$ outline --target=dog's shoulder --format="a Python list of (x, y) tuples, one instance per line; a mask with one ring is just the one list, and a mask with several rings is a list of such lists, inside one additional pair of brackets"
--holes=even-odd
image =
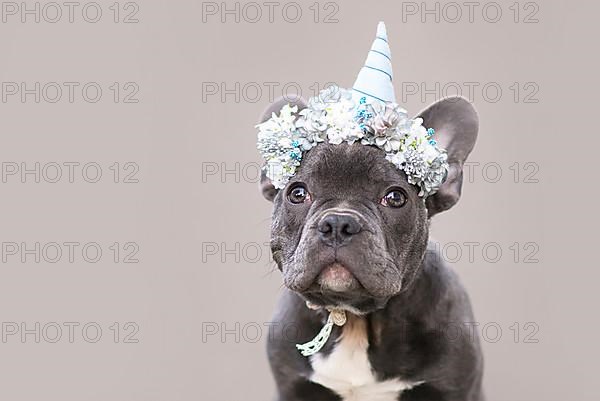
[(449, 320), (454, 319), (460, 320), (473, 318), (472, 314), (471, 305), (467, 291), (455, 269), (449, 263), (445, 261), (443, 254), (433, 241), (430, 241), (425, 254), (417, 285), (418, 291), (413, 292), (428, 299), (419, 304), (425, 307), (432, 307), (435, 309), (443, 308), (443, 311)]

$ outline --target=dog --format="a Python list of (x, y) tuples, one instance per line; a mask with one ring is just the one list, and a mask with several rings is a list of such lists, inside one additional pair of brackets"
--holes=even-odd
[[(470, 102), (460, 96), (436, 101), (419, 114), (424, 126), (434, 128), (440, 145), (447, 150), (449, 169), (447, 178), (438, 191), (424, 201), (418, 195), (418, 188), (408, 182), (405, 173), (386, 160), (382, 149), (358, 144), (320, 144), (307, 152), (293, 178), (283, 189), (277, 189), (263, 172), (260, 185), (263, 196), (273, 204), (270, 248), (285, 285), (273, 319), (275, 328), (267, 343), (269, 361), (276, 383), (279, 401), (483, 401), (482, 381), (483, 361), (479, 340), (469, 324), (475, 321), (468, 296), (455, 273), (429, 241), (429, 225), (432, 217), (454, 206), (460, 198), (464, 164), (475, 143), (478, 132), (478, 115)], [(347, 321), (342, 327), (334, 326), (329, 339), (320, 352), (307, 358), (299, 353), (294, 345), (311, 340), (327, 320), (327, 307), (346, 311)], [(300, 98), (276, 100), (263, 114), (262, 122), (289, 103), (303, 110), (307, 103)]]

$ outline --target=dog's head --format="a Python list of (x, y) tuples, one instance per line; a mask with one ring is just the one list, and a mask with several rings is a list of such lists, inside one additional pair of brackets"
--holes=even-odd
[[(390, 298), (409, 286), (419, 269), (427, 248), (429, 219), (435, 214), (450, 208), (458, 201), (461, 192), (463, 163), (475, 144), (478, 128), (478, 117), (472, 105), (462, 97), (444, 99), (435, 103), (420, 113), (424, 126), (434, 128), (439, 145), (447, 150), (450, 168), (447, 180), (436, 193), (425, 200), (418, 196), (419, 189), (409, 183), (403, 172), (386, 160), (384, 151), (375, 147), (345, 143), (337, 145), (322, 143), (306, 153), (295, 175), (283, 189), (276, 190), (264, 173), (261, 182), (262, 194), (274, 204), (271, 238), (271, 247), (274, 259), (283, 274), (285, 285), (316, 305), (342, 307), (357, 313), (366, 313), (384, 306)], [(290, 101), (278, 100), (264, 114), (262, 122)], [(292, 101), (301, 109), (306, 106), (300, 98)]]

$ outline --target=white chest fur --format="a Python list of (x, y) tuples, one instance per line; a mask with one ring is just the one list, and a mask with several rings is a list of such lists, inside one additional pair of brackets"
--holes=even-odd
[(368, 338), (366, 330), (366, 322), (361, 318), (352, 318), (343, 327), (343, 332), (330, 354), (324, 357), (318, 353), (311, 357), (311, 363), (313, 370), (310, 380), (326, 387), (338, 394), (345, 401), (396, 401), (403, 390), (409, 389), (421, 383), (408, 382), (397, 379), (382, 381), (377, 381), (374, 375), (367, 355), (368, 343)]

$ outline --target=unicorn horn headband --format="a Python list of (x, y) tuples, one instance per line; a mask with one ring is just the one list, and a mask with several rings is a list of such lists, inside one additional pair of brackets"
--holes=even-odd
[(406, 174), (409, 183), (420, 187), (419, 195), (424, 199), (435, 193), (446, 179), (449, 167), (445, 150), (441, 149), (433, 138), (435, 130), (422, 127), (422, 118), (410, 119), (406, 111), (395, 102), (391, 56), (385, 25), (381, 21), (377, 28), (377, 33), (364, 65), (361, 69), (351, 90), (332, 86), (320, 92), (318, 96), (310, 98), (307, 107), (299, 112), (297, 106), (284, 105), (278, 114), (274, 113), (270, 119), (258, 125), (258, 140), (257, 147), (265, 161), (265, 173), (276, 189), (284, 188), (299, 166), (305, 153), (322, 142), (333, 144), (348, 143), (375, 146), (385, 151), (387, 159)]
[(353, 86), (353, 97), (357, 102), (364, 96), (370, 99), (385, 102), (391, 102), (395, 103), (394, 89), (392, 84), (393, 78), (391, 55), (385, 25), (383, 22), (379, 22), (377, 29), (376, 37), (369, 52), (366, 60)]

